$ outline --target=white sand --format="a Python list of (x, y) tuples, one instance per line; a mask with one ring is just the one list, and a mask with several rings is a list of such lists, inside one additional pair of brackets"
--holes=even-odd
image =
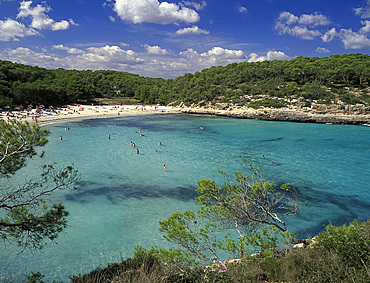
[(15, 117), (19, 117), (18, 119), (26, 120), (32, 122), (37, 121), (40, 126), (48, 125), (49, 124), (62, 123), (68, 121), (72, 121), (97, 118), (104, 118), (124, 116), (129, 116), (144, 115), (166, 113), (180, 113), (180, 109), (166, 106), (160, 106), (122, 105), (124, 106), (116, 105), (103, 106), (81, 105), (70, 105), (63, 108), (58, 108), (54, 111), (49, 112), (45, 109), (39, 110), (34, 109), (30, 111), (13, 111), (10, 116), (3, 113), (1, 119), (14, 119)]

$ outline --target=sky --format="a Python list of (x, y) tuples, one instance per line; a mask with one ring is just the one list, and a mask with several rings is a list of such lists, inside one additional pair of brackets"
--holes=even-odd
[(361, 53), (370, 54), (370, 0), (183, 0), (179, 1), (175, 0), (54, 0), (36, 1), (0, 0), (0, 60), (4, 60), (51, 69), (61, 68), (83, 70), (114, 70), (138, 74), (147, 77), (173, 78), (214, 66), (224, 66), (231, 63), (254, 62), (269, 60), (288, 60), (299, 56), (322, 57), (337, 54)]

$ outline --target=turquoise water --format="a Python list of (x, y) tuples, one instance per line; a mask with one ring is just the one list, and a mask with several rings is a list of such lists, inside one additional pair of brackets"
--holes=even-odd
[[(77, 190), (61, 192), (55, 196), (55, 201), (62, 201), (70, 213), (67, 229), (59, 237), (56, 244), (50, 244), (41, 251), (26, 252), (16, 255), (19, 250), (11, 245), (0, 246), (0, 279), (21, 276), (27, 273), (40, 272), (46, 276), (46, 280), (68, 281), (70, 275), (84, 273), (131, 256), (135, 245), (141, 245), (148, 248), (152, 245), (168, 247), (168, 243), (162, 239), (158, 230), (158, 221), (167, 218), (176, 210), (193, 209), (197, 181), (203, 178), (216, 179), (220, 185), (223, 180), (217, 172), (218, 167), (232, 173), (237, 170), (243, 170), (240, 157), (246, 157), (250, 163), (261, 165), (266, 178), (277, 183), (294, 183), (299, 189), (299, 199), (310, 204), (301, 210), (301, 214), (287, 219), (288, 228), (303, 237), (312, 236), (323, 230), (329, 222), (340, 225), (356, 219), (364, 220), (370, 217), (370, 152), (369, 148), (370, 128), (362, 126), (305, 124), (248, 120), (210, 116), (160, 114), (144, 116), (98, 119), (48, 126), (51, 131), (43, 160), (34, 159), (16, 178), (25, 178), (33, 174), (38, 166), (56, 161), (63, 165), (74, 164), (83, 176), (77, 184)], [(140, 154), (129, 144), (135, 142)], [(166, 173), (163, 168), (163, 163), (168, 168)], [(70, 127), (70, 131), (65, 131), (66, 126)], [(204, 131), (198, 128), (205, 125)], [(59, 140), (61, 134), (64, 140)], [(275, 164), (268, 163), (276, 160)]]

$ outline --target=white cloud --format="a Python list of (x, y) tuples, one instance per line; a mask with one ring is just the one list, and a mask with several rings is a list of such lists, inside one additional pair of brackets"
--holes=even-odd
[(77, 25), (71, 19), (69, 23), (69, 21), (63, 20), (57, 23), (46, 14), (52, 9), (50, 7), (39, 4), (35, 7), (31, 8), (32, 1), (21, 1), (19, 11), (17, 18), (23, 18), (30, 17), (32, 18), (31, 27), (34, 28), (39, 29), (60, 30), (64, 30), (69, 28), (71, 24)]
[(143, 46), (145, 47), (145, 48), (149, 54), (162, 55), (166, 55), (171, 53), (166, 49), (164, 49), (158, 46), (150, 46), (147, 44)]
[(286, 11), (281, 13), (275, 25), (275, 29), (278, 30), (280, 35), (284, 34), (288, 34), (294, 36), (299, 37), (306, 40), (311, 40), (318, 36), (323, 35), (319, 30), (315, 29), (317, 26), (328, 26), (331, 22), (326, 16), (316, 13), (308, 15), (309, 14), (304, 14), (299, 17)]
[(245, 7), (241, 6), (238, 8), (238, 12), (241, 13), (246, 13), (247, 11), (247, 9)]
[(84, 52), (83, 50), (75, 48), (70, 48), (65, 46), (61, 44), (57, 45), (53, 45), (52, 48), (55, 49), (59, 50), (63, 50), (70, 54), (83, 54)]
[(363, 27), (359, 30), (360, 35), (361, 34), (365, 34), (370, 32), (370, 21), (366, 20), (365, 21), (361, 21), (361, 24), (365, 26)]
[(336, 36), (338, 35), (335, 28), (332, 28), (332, 29), (328, 31), (323, 35), (322, 34), (321, 39), (325, 42), (331, 42), (335, 37)]
[(199, 28), (198, 26), (194, 26), (189, 28), (184, 28), (176, 31), (176, 34), (180, 35), (185, 34), (190, 34), (188, 33), (197, 34), (209, 34), (210, 32)]
[(8, 60), (14, 62), (30, 65), (34, 65), (47, 67), (52, 68), (58, 68), (63, 66), (57, 57), (43, 53), (35, 52), (28, 48), (20, 47), (14, 49), (8, 49), (1, 53), (0, 54), (0, 58), (4, 60)]
[(28, 28), (23, 24), (11, 19), (8, 19), (4, 21), (0, 20), (0, 41), (10, 41), (12, 38), (15, 42), (16, 41), (20, 40), (17, 38), (22, 38), (22, 37), (39, 35), (39, 33), (35, 30), (31, 28)]
[(135, 23), (135, 24), (144, 22), (160, 24), (168, 24), (175, 23), (180, 21), (189, 23), (193, 23), (199, 21), (199, 14), (195, 10), (182, 6), (180, 6), (174, 3), (162, 2), (155, 0), (115, 0), (114, 10), (122, 20), (129, 21)]
[[(132, 73), (136, 73), (142, 76), (169, 78), (177, 77), (187, 73), (193, 73), (212, 66), (224, 66), (231, 63), (237, 63), (249, 61), (276, 60), (281, 60), (290, 59), (286, 54), (280, 51), (270, 51), (264, 56), (252, 55), (246, 56), (242, 50), (232, 50), (219, 47), (214, 47), (205, 52), (201, 53), (193, 49), (188, 49), (182, 52), (175, 54), (157, 46), (153, 46), (145, 45), (147, 52), (137, 53), (132, 50), (125, 50), (118, 46), (89, 47), (80, 49), (70, 48), (64, 45), (60, 44), (53, 46), (53, 50), (63, 50), (67, 52), (63, 56), (63, 52), (57, 55), (53, 52), (45, 50), (41, 52), (36, 52), (26, 48), (8, 49), (4, 51), (0, 51), (0, 60), (6, 60), (31, 65), (35, 65), (46, 68), (59, 68), (83, 70), (100, 70), (98, 69), (123, 71)], [(163, 56), (166, 51), (166, 56)]]
[(117, 46), (111, 46), (107, 45), (103, 47), (92, 47), (88, 48), (86, 52), (79, 57), (84, 59), (88, 61), (94, 60), (106, 62), (114, 62), (120, 64), (135, 64), (139, 63), (143, 61), (142, 59), (138, 58), (135, 52), (131, 50), (124, 50)]
[(311, 27), (324, 26), (326, 26), (330, 24), (331, 23), (329, 19), (325, 16), (320, 14), (315, 13), (310, 15), (304, 14), (299, 17), (298, 23), (303, 25), (307, 25)]
[(281, 51), (273, 51), (269, 50), (265, 56), (259, 56), (258, 54), (254, 53), (250, 53), (248, 57), (249, 57), (248, 62), (260, 62), (264, 61), (283, 60), (290, 60), (291, 58), (283, 52)]
[(185, 5), (189, 6), (193, 6), (195, 9), (199, 11), (199, 10), (203, 10), (207, 5), (205, 1), (203, 1), (200, 3), (188, 1), (183, 1), (182, 3)]
[(370, 46), (370, 40), (365, 34), (353, 32), (352, 29), (342, 29), (339, 34), (340, 38), (344, 45), (345, 49), (356, 49), (369, 48)]
[(367, 3), (365, 7), (358, 8), (354, 9), (355, 13), (355, 15), (359, 15), (362, 18), (370, 18), (370, 0), (367, 0)]
[(345, 50), (346, 49), (355, 49), (370, 48), (370, 38), (369, 40), (368, 35), (370, 32), (370, 21), (366, 20), (364, 21), (360, 21), (363, 26), (358, 32), (355, 32), (351, 29), (342, 29), (338, 32), (336, 32), (334, 28), (326, 33), (321, 39), (325, 42), (330, 42), (335, 36), (340, 38), (340, 39), (344, 45)]
[(187, 49), (186, 51), (180, 52), (180, 56), (182, 56), (188, 59), (191, 65), (196, 65), (198, 69), (208, 67), (221, 65), (225, 65), (236, 62), (242, 62), (246, 61), (246, 57), (242, 50), (234, 50), (224, 49), (220, 47), (214, 47), (208, 51), (203, 53), (199, 53), (192, 49)]
[(316, 48), (315, 52), (322, 53), (329, 53), (331, 52), (327, 49), (322, 47), (317, 47), (317, 50)]

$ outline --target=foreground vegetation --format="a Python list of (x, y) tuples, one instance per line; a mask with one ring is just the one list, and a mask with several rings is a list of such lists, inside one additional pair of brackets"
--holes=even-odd
[(203, 266), (192, 267), (182, 258), (176, 257), (176, 251), (160, 250), (154, 247), (148, 250), (136, 246), (134, 257), (124, 260), (120, 263), (112, 264), (103, 269), (97, 269), (88, 274), (70, 277), (73, 283), (91, 282), (369, 282), (370, 276), (369, 264), (370, 260), (370, 221), (360, 224), (355, 221), (347, 226), (336, 227), (328, 225), (325, 232), (321, 232), (314, 240), (309, 247), (296, 249), (282, 250), (275, 252), (243, 257), (240, 261), (228, 263), (226, 269), (214, 266), (207, 267)]
[(323, 58), (298, 57), (289, 61), (267, 61), (252, 63), (234, 63), (227, 66), (215, 66), (192, 74), (188, 73), (175, 79), (147, 78), (138, 75), (122, 72), (103, 70), (94, 71), (86, 70), (82, 71), (61, 69), (51, 70), (4, 61), (0, 61), (0, 107), (33, 106), (42, 104), (47, 106), (74, 103), (90, 102), (97, 98), (126, 97), (136, 99), (142, 103), (151, 104), (158, 103), (164, 105), (170, 104), (199, 105), (216, 104), (249, 106), (255, 108), (261, 106), (278, 108), (291, 105), (292, 101), (300, 106), (310, 106), (313, 101), (324, 104), (338, 104), (342, 106), (357, 104), (369, 105), (370, 101), (369, 89), (370, 75), (370, 56), (363, 54), (350, 54), (348, 55), (335, 55)]

